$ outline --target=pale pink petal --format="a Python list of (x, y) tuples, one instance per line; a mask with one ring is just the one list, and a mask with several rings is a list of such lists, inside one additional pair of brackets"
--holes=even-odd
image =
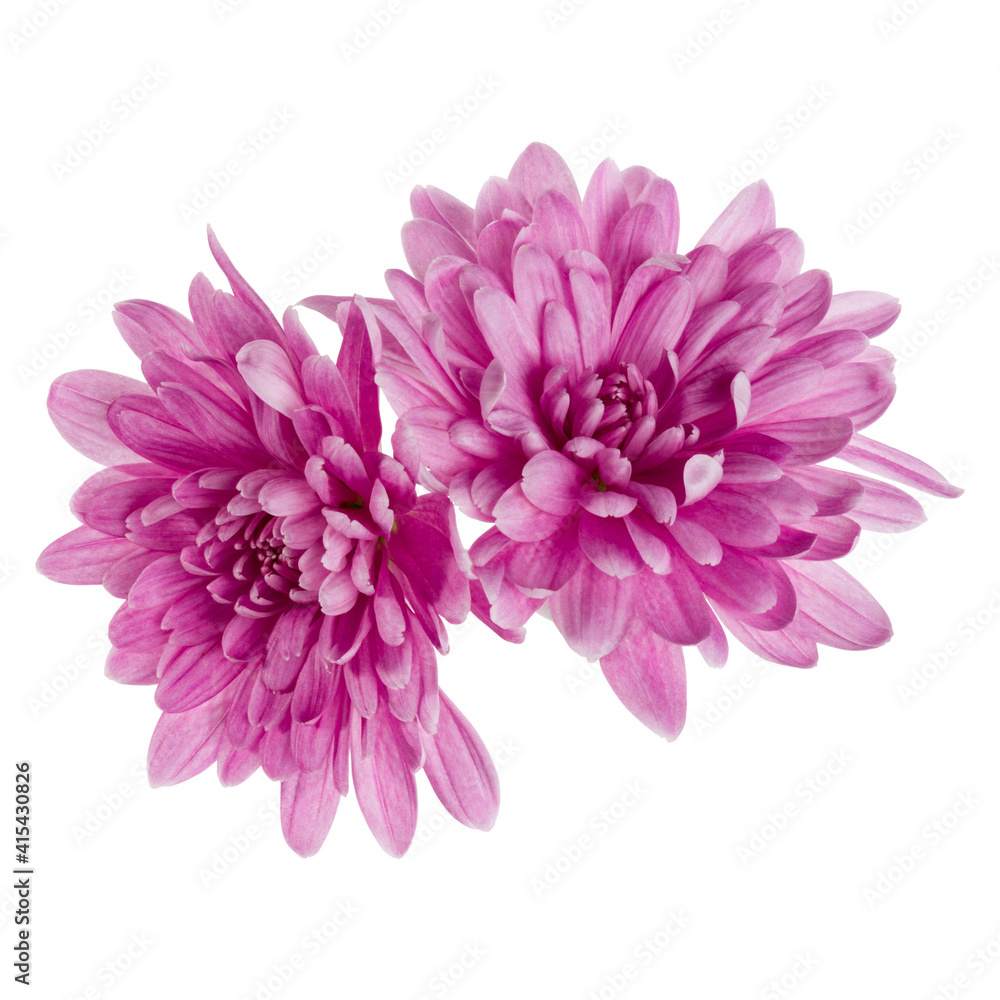
[(684, 724), (686, 711), (686, 684), (684, 660), (682, 648), (667, 641), (641, 624), (635, 623), (617, 647), (600, 659), (602, 672), (626, 708), (656, 734), (672, 740), (678, 736)]
[(421, 733), (421, 741), (425, 754), (424, 770), (436, 794), (449, 813), (465, 825), (484, 830), (492, 829), (499, 807), (499, 783), (496, 770), (481, 740), (465, 718), (442, 692), (440, 699), (440, 710), (437, 730), (433, 736)]

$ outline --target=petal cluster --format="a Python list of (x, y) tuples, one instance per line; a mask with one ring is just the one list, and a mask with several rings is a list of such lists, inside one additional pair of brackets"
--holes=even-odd
[[(851, 551), (861, 529), (901, 532), (925, 519), (913, 497), (885, 481), (821, 464), (831, 459), (946, 498), (961, 493), (927, 465), (862, 434), (893, 400), (893, 356), (870, 342), (898, 316), (897, 300), (876, 292), (834, 293), (825, 270), (803, 270), (803, 243), (793, 231), (776, 226), (772, 196), (762, 181), (742, 190), (690, 251), (678, 254), (679, 212), (674, 187), (645, 168), (600, 164), (582, 198), (567, 166), (553, 150), (535, 143), (520, 156), (507, 179), (491, 178), (472, 207), (435, 188), (415, 189), (402, 243), (412, 273), (387, 272), (392, 301), (371, 302), (379, 327), (378, 381), (420, 447), (424, 480), (473, 517), (492, 523), (470, 551), (498, 624), (517, 627), (545, 603), (572, 649), (600, 663), (618, 697), (645, 723), (668, 738), (679, 733), (685, 714), (684, 646), (696, 644), (710, 665), (726, 661), (728, 633), (764, 658), (800, 667), (816, 663), (819, 644), (857, 650), (879, 646), (891, 636), (890, 622), (876, 600), (834, 560)], [(308, 303), (329, 313), (338, 301), (319, 298)]]
[(78, 371), (57, 379), (49, 396), (50, 415), (61, 433), (78, 450), (106, 467), (81, 485), (70, 505), (82, 525), (49, 546), (39, 559), (39, 571), (62, 583), (100, 583), (124, 602), (110, 623), (109, 676), (128, 684), (155, 684), (160, 717), (149, 750), (149, 777), (154, 786), (180, 782), (216, 763), (223, 784), (241, 783), (259, 767), (281, 786), (281, 822), (287, 842), (303, 856), (319, 850), (351, 778), (366, 821), (383, 849), (398, 857), (409, 845), (416, 825), (416, 771), (423, 769), (442, 802), (463, 824), (486, 829), (494, 823), (498, 801), (497, 775), (480, 739), (437, 684), (437, 653), (448, 651), (443, 620), (461, 622), (473, 606), (485, 618), (486, 601), (457, 535), (453, 509), (445, 496), (416, 492), (417, 454), (413, 439), (398, 433), (393, 455), (383, 454), (372, 346), (378, 324), (364, 299), (351, 300), (341, 309), (343, 342), (337, 362), (319, 353), (291, 308), (279, 323), (235, 269), (211, 234), (210, 246), (233, 291), (216, 291), (202, 274), (190, 286), (191, 319), (153, 302), (120, 303), (114, 317), (124, 339), (141, 360), (144, 382), (100, 371)]

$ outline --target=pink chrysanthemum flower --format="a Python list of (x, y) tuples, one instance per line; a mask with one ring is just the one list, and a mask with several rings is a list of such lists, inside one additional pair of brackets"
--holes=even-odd
[(575, 652), (596, 660), (624, 704), (654, 731), (673, 739), (685, 715), (684, 645), (697, 645), (709, 663), (721, 666), (728, 652), (724, 630), (768, 660), (799, 666), (817, 663), (817, 643), (848, 649), (875, 648), (892, 635), (884, 609), (834, 560), (850, 551), (861, 528), (899, 532), (925, 520), (912, 497), (885, 482), (819, 464), (832, 457), (927, 492), (952, 497), (961, 493), (925, 464), (860, 434), (887, 409), (893, 395), (892, 356), (868, 341), (891, 325), (898, 313), (897, 300), (876, 292), (833, 293), (826, 271), (800, 271), (804, 247), (794, 232), (776, 227), (771, 193), (762, 182), (743, 189), (687, 255), (677, 255), (678, 209), (674, 186), (642, 166), (620, 171), (610, 159), (598, 167), (582, 199), (563, 159), (538, 143), (521, 154), (508, 178), (487, 181), (473, 209), (436, 188), (416, 188), (402, 242), (413, 275), (391, 270), (386, 277), (395, 302), (375, 305), (384, 330), (378, 381), (418, 442), (432, 478), (467, 515), (495, 523), (470, 550), (499, 624), (516, 626), (547, 599), (552, 619)]
[(77, 371), (55, 380), (49, 410), (60, 433), (80, 452), (109, 467), (88, 479), (73, 497), (72, 510), (84, 524), (46, 548), (38, 563), (41, 573), (67, 584), (101, 583), (124, 603), (110, 623), (107, 675), (126, 684), (156, 684), (156, 703), (163, 711), (148, 750), (151, 785), (180, 783), (217, 761), (219, 778), (226, 786), (243, 781), (259, 767), (281, 786), (281, 818), (286, 841), (302, 856), (316, 853), (328, 833), (350, 772), (364, 817), (382, 848), (396, 857), (408, 849), (417, 813), (414, 773), (422, 767), (442, 803), (462, 823), (487, 830), (495, 819), (499, 792), (495, 770), (476, 732), (437, 687), (436, 652), (448, 646), (441, 617), (459, 623), (470, 610), (469, 561), (457, 538), (453, 510), (444, 496), (415, 494), (416, 450), (412, 441), (399, 440), (395, 458), (379, 453), (381, 431), (369, 328), (374, 322), (363, 299), (351, 304), (337, 364), (318, 352), (291, 308), (280, 324), (237, 272), (210, 233), (210, 246), (235, 294), (215, 290), (202, 274), (193, 279), (189, 302), (194, 321), (151, 301), (122, 302), (114, 315), (122, 336), (141, 360), (145, 382), (100, 371)]

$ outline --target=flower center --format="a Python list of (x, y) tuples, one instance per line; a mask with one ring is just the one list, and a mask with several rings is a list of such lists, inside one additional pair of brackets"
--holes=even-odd
[(606, 447), (620, 447), (638, 422), (653, 423), (658, 410), (656, 390), (633, 363), (622, 363), (612, 370), (600, 373), (589, 369), (571, 385), (564, 369), (555, 369), (550, 373), (542, 400), (559, 445), (573, 437), (592, 437)]
[(263, 615), (277, 612), (291, 600), (290, 593), (299, 586), (299, 551), (285, 544), (280, 532), (283, 519), (262, 511), (247, 515), (238, 515), (222, 523), (208, 522), (199, 540), (204, 566), (218, 575), (208, 588), (217, 601), (236, 605), (238, 612)]

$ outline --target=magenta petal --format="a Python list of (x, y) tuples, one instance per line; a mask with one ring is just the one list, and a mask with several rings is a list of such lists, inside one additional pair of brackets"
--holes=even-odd
[(108, 466), (136, 461), (138, 456), (113, 433), (107, 422), (108, 405), (121, 395), (132, 394), (153, 395), (148, 386), (128, 377), (96, 370), (85, 370), (68, 373), (58, 377), (51, 386), (48, 398), (49, 413), (58, 431), (69, 444), (86, 457)]
[(537, 541), (547, 537), (559, 529), (565, 520), (562, 516), (543, 511), (530, 502), (526, 496), (521, 484), (515, 484), (505, 491), (492, 510), (498, 529), (512, 539), (518, 541)]
[[(480, 233), (492, 223), (501, 219), (508, 210), (519, 215), (523, 220), (531, 217), (531, 206), (517, 186), (509, 181), (498, 177), (492, 177), (482, 186), (475, 205), (473, 228)], [(552, 188), (559, 185), (546, 185)], [(524, 179), (520, 176), (518, 184)]]
[(633, 362), (642, 372), (650, 372), (654, 370), (663, 350), (676, 345), (693, 311), (694, 297), (692, 287), (683, 276), (665, 279), (653, 287), (637, 306), (622, 333), (612, 355), (612, 362)]
[(118, 683), (140, 685), (153, 684), (157, 683), (157, 667), (162, 655), (160, 648), (150, 651), (134, 651), (111, 648), (105, 666), (105, 675)]
[(684, 659), (682, 648), (667, 641), (641, 624), (635, 623), (615, 649), (601, 658), (602, 671), (616, 694), (630, 712), (655, 733), (669, 740), (675, 739), (683, 728), (686, 711), (686, 683)]
[(818, 662), (818, 652), (815, 640), (806, 636), (797, 628), (790, 628), (774, 631), (762, 631), (745, 625), (736, 618), (720, 612), (723, 622), (736, 639), (753, 652), (769, 661), (797, 667), (812, 667)]
[(465, 825), (482, 830), (492, 829), (499, 807), (499, 783), (496, 770), (483, 743), (469, 723), (445, 695), (441, 692), (438, 727), (433, 737), (421, 732), (421, 742), (425, 753), (424, 770), (436, 794), (449, 813)]
[(101, 584), (106, 574), (118, 561), (131, 555), (136, 549), (133, 543), (124, 538), (112, 537), (87, 526), (81, 526), (64, 535), (46, 547), (37, 560), (36, 567), (41, 574), (58, 582), (70, 584)]
[(783, 408), (774, 415), (777, 420), (786, 421), (798, 418), (850, 417), (856, 428), (862, 428), (873, 422), (885, 412), (892, 400), (894, 392), (894, 381), (891, 373), (875, 365), (852, 362), (826, 370), (818, 387), (802, 399)]
[(541, 347), (538, 332), (530, 324), (517, 304), (506, 294), (494, 288), (481, 288), (474, 294), (474, 305), (476, 317), (488, 345), (508, 375), (519, 380), (522, 385), (527, 385), (529, 374), (541, 361)]
[(589, 232), (592, 249), (599, 256), (603, 257), (611, 233), (620, 218), (630, 207), (628, 196), (620, 172), (612, 160), (608, 159), (601, 162), (595, 170), (584, 194), (582, 212)]
[(884, 293), (868, 291), (852, 291), (833, 295), (828, 309), (816, 332), (822, 332), (833, 330), (858, 330), (871, 338), (888, 329), (899, 315), (900, 309), (899, 300)]
[(183, 595), (194, 586), (204, 586), (204, 579), (193, 575), (184, 568), (177, 554), (173, 553), (160, 557), (143, 569), (139, 574), (128, 596), (130, 606), (137, 609), (158, 607), (175, 600)]
[(717, 246), (728, 254), (732, 254), (754, 238), (774, 229), (775, 216), (773, 198), (770, 190), (764, 181), (757, 181), (741, 190), (697, 243), (698, 246), (709, 244)]
[[(416, 786), (395, 723), (379, 714), (364, 723), (355, 715), (351, 730), (351, 769), (358, 801), (369, 828), (382, 848), (393, 857), (401, 857), (409, 847), (415, 831), (417, 816)], [(362, 754), (362, 724), (375, 727), (371, 756), (366, 757)]]
[(846, 415), (829, 417), (769, 422), (757, 428), (766, 435), (790, 447), (793, 455), (783, 461), (787, 465), (809, 465), (820, 462), (840, 453), (841, 457), (848, 457), (842, 453), (854, 434), (854, 424)]
[(265, 483), (258, 495), (259, 504), (268, 513), (279, 516), (305, 514), (319, 509), (320, 503), (315, 491), (300, 474), (276, 474), (274, 478)]
[(232, 684), (195, 709), (178, 714), (162, 714), (156, 726), (150, 744), (147, 761), (148, 777), (151, 787), (177, 784), (203, 771), (215, 761), (225, 738), (224, 720), (236, 685)]
[[(591, 247), (586, 227), (573, 201), (560, 192), (548, 189), (535, 202), (531, 225), (521, 232), (518, 238), (543, 249), (551, 258), (558, 258), (574, 250), (590, 251)], [(517, 291), (517, 258), (519, 250), (515, 253), (514, 270), (515, 293)], [(575, 203), (580, 204), (578, 196)]]
[(797, 561), (794, 567), (788, 565), (788, 572), (799, 595), (799, 609), (806, 634), (823, 644), (845, 649), (867, 649), (882, 645), (891, 638), (892, 630), (886, 613), (867, 590), (847, 572), (835, 563)]
[(574, 651), (592, 661), (604, 656), (617, 646), (634, 616), (629, 581), (621, 581), (600, 571), (589, 562), (584, 562), (575, 576), (558, 592), (548, 600), (554, 623)]
[(402, 231), (402, 241), (406, 258), (412, 272), (419, 279), (423, 279), (428, 268), (435, 259), (445, 256), (458, 256), (471, 261), (475, 256), (466, 241), (449, 229), (435, 222), (424, 219), (418, 219), (404, 224)]
[(161, 676), (157, 687), (155, 700), (158, 707), (169, 713), (185, 712), (204, 703), (226, 687), (244, 669), (245, 664), (229, 660), (223, 655), (218, 640), (214, 639), (187, 647), (168, 647), (163, 654), (159, 669)]
[(377, 630), (383, 642), (393, 646), (398, 646), (404, 641), (406, 626), (402, 600), (387, 563), (383, 564), (376, 581), (373, 605)]
[(720, 482), (724, 473), (724, 467), (719, 461), (707, 455), (697, 453), (685, 462), (683, 473), (684, 497), (684, 505), (693, 504), (707, 496)]
[(766, 546), (777, 540), (780, 530), (778, 522), (767, 507), (749, 495), (732, 490), (721, 488), (713, 491), (706, 499), (684, 509), (683, 518), (692, 519), (715, 535), (722, 543), (745, 548), (757, 548)]
[(318, 770), (308, 773), (298, 773), (282, 781), (280, 801), (282, 831), (287, 844), (302, 857), (314, 856), (323, 844), (332, 826), (341, 796), (335, 785), (332, 767), (329, 762)]
[(631, 276), (642, 263), (659, 254), (668, 253), (671, 240), (664, 218), (656, 208), (648, 204), (637, 204), (628, 210), (617, 223), (609, 238), (606, 259), (609, 273), (611, 277), (614, 302), (620, 298)]
[(840, 453), (840, 457), (858, 467), (920, 490), (944, 497), (953, 498), (961, 495), (963, 490), (949, 483), (941, 474), (925, 463), (892, 447), (855, 434), (853, 439)]
[(271, 341), (263, 340), (245, 344), (235, 356), (240, 373), (257, 396), (274, 409), (286, 416), (291, 416), (295, 410), (305, 405), (300, 380), (286, 352), (278, 345)]
[(579, 521), (579, 539), (580, 547), (589, 560), (601, 571), (620, 579), (632, 576), (645, 568), (645, 564), (635, 545), (625, 522), (619, 518), (604, 518), (582, 511)]
[(539, 509), (555, 515), (567, 515), (577, 509), (581, 486), (587, 477), (585, 471), (573, 461), (556, 451), (543, 451), (531, 458), (525, 465), (522, 472), (523, 480), (521, 487), (526, 498)]
[(564, 586), (579, 568), (583, 560), (578, 542), (574, 524), (570, 521), (567, 529), (535, 542), (521, 543), (512, 546), (507, 557), (506, 578), (525, 590), (554, 592)]
[(512, 167), (508, 178), (510, 183), (533, 205), (546, 190), (555, 190), (560, 192), (576, 206), (580, 205), (580, 196), (571, 171), (563, 159), (554, 149), (540, 142), (533, 142), (520, 155)]
[(798, 525), (812, 538), (811, 544), (789, 554), (800, 554), (803, 560), (825, 560), (841, 558), (854, 548), (861, 530), (859, 524), (850, 517), (839, 515), (824, 517), (815, 517)]
[(264, 653), (266, 640), (270, 630), (270, 623), (264, 623), (259, 619), (235, 614), (223, 632), (222, 645), (226, 656), (234, 660), (248, 661)]
[(785, 285), (785, 308), (777, 327), (777, 332), (786, 343), (797, 341), (815, 328), (828, 312), (832, 294), (832, 283), (828, 273), (820, 270), (812, 270), (795, 277)]
[(692, 571), (700, 582), (704, 592), (713, 602), (726, 610), (741, 616), (763, 614), (775, 606), (777, 595), (774, 581), (766, 566), (767, 561), (725, 546), (722, 560), (715, 566), (693, 566)]
[(217, 760), (217, 773), (220, 783), (224, 787), (233, 787), (247, 780), (260, 766), (260, 758), (257, 748), (240, 748), (224, 742), (220, 750)]
[(110, 620), (108, 633), (111, 644), (119, 648), (140, 651), (147, 651), (162, 647), (169, 635), (160, 627), (164, 612), (163, 607), (148, 609), (134, 609), (126, 601)]
[(647, 573), (631, 581), (634, 602), (641, 612), (644, 621), (651, 629), (670, 642), (682, 645), (697, 644), (710, 635), (713, 629), (714, 617), (696, 578), (688, 568), (683, 557), (673, 560), (671, 572), (664, 576)]
[(864, 494), (865, 489), (860, 480), (866, 478), (821, 467), (806, 466), (788, 471), (788, 476), (807, 490), (817, 505), (816, 513), (820, 516), (838, 515), (851, 510)]
[(897, 532), (909, 530), (925, 522), (927, 517), (923, 509), (916, 500), (897, 488), (877, 480), (855, 475), (853, 479), (863, 486), (864, 492), (862, 498), (849, 510), (849, 517), (864, 529), (885, 532)]
[(375, 383), (374, 347), (381, 343), (378, 322), (368, 302), (360, 296), (356, 296), (349, 307), (343, 333), (343, 339), (336, 366), (342, 377), (347, 388), (352, 402), (351, 411), (356, 411), (361, 431), (363, 450), (377, 450), (381, 439), (381, 424), (378, 401), (378, 389)]
[(598, 517), (612, 519), (624, 517), (636, 508), (638, 501), (636, 497), (617, 492), (613, 490), (599, 491), (588, 490), (581, 493), (579, 503), (585, 510)]

